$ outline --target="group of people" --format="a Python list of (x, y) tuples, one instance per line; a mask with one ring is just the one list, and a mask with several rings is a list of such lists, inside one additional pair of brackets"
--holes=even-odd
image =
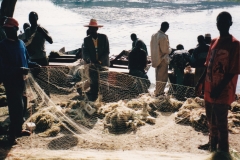
[[(228, 125), (228, 112), (230, 105), (235, 99), (235, 95), (238, 76), (240, 73), (240, 42), (228, 32), (233, 23), (232, 20), (232, 16), (227, 12), (222, 12), (218, 14), (216, 21), (218, 31), (219, 29), (220, 36), (212, 40), (209, 47), (206, 43), (203, 36), (199, 36), (198, 39), (199, 44), (193, 51), (192, 56), (190, 56), (189, 61), (196, 69), (196, 96), (204, 95), (206, 113), (209, 130), (209, 143), (199, 146), (199, 149), (206, 149), (212, 151), (221, 151), (229, 154)], [(163, 22), (160, 29), (157, 33), (152, 35), (151, 44), (150, 49), (151, 47), (152, 66), (156, 69), (156, 87), (155, 94), (162, 94), (163, 90), (162, 83), (167, 82), (168, 60), (171, 49), (169, 46), (168, 36), (165, 34), (169, 27), (168, 22)], [(182, 59), (186, 58), (183, 64), (186, 64), (187, 51), (182, 50), (185, 48), (181, 45), (177, 45), (177, 51), (174, 51), (172, 58), (173, 63), (173, 67), (177, 75), (181, 77), (177, 78), (177, 83), (182, 83), (184, 65), (181, 65), (179, 60), (174, 60), (175, 56), (181, 55)]]
[[(234, 100), (238, 76), (240, 73), (240, 42), (228, 32), (232, 24), (232, 18), (229, 12), (221, 12), (217, 17), (216, 21), (220, 36), (214, 39), (209, 43), (210, 36), (208, 34), (206, 39), (201, 35), (197, 37), (198, 43), (197, 47), (190, 52), (185, 50), (183, 45), (178, 45), (176, 51), (173, 52), (169, 44), (168, 36), (166, 33), (169, 28), (169, 22), (163, 22), (159, 31), (152, 35), (150, 45), (152, 65), (155, 69), (156, 75), (156, 85), (155, 96), (164, 94), (165, 83), (168, 81), (168, 76), (169, 60), (171, 62), (177, 77), (177, 84), (183, 84), (183, 70), (188, 63), (196, 68), (195, 85), (196, 83), (196, 96), (204, 95), (206, 112), (209, 130), (209, 141), (207, 144), (199, 146), (199, 149), (207, 149), (211, 151), (221, 151), (229, 153), (228, 128), (227, 116), (230, 105)], [(106, 36), (96, 33), (98, 27), (96, 20), (93, 20), (96, 24), (87, 26), (90, 30), (94, 30), (94, 34), (91, 34), (84, 39), (84, 52), (83, 52), (86, 58), (88, 54), (91, 63), (95, 64), (108, 66), (109, 44)], [(133, 46), (131, 50), (129, 51), (124, 50), (115, 60), (123, 55), (128, 55), (130, 74), (133, 75), (140, 71), (144, 74), (144, 69), (146, 66), (146, 61), (147, 51), (144, 46), (142, 41), (138, 41), (136, 35), (132, 33)], [(100, 40), (101, 35), (103, 38)], [(171, 52), (173, 53), (169, 56)]]
[[(206, 112), (209, 129), (209, 141), (206, 145), (200, 146), (201, 149), (205, 147), (211, 151), (219, 150), (229, 153), (229, 149), (227, 119), (228, 111), (230, 104), (234, 101), (238, 74), (240, 74), (240, 42), (229, 33), (229, 30), (232, 25), (232, 16), (227, 12), (221, 12), (217, 17), (216, 21), (220, 36), (212, 40), (209, 47), (203, 36), (198, 36), (198, 44), (190, 56), (188, 51), (184, 50), (184, 45), (178, 45), (176, 50), (173, 53), (169, 43), (168, 35), (166, 33), (170, 26), (168, 22), (163, 22), (159, 31), (152, 35), (150, 45), (152, 65), (155, 69), (156, 75), (156, 88), (155, 92), (156, 96), (163, 94), (165, 85), (161, 85), (167, 82), (168, 76), (169, 56), (172, 64), (177, 76), (177, 84), (183, 84), (183, 70), (188, 61), (195, 68), (198, 76), (196, 83), (196, 96), (204, 95)], [(6, 89), (11, 125), (9, 131), (9, 138), (12, 142), (17, 137), (30, 134), (22, 130), (23, 118), (23, 111), (24, 75), (27, 74), (26, 68), (35, 67), (41, 65), (43, 66), (48, 64), (44, 45), (45, 40), (52, 44), (53, 42), (46, 29), (37, 24), (38, 16), (36, 12), (29, 13), (29, 21), (31, 25), (26, 27), (22, 41), (17, 38), (18, 22), (13, 18), (7, 18), (2, 25), (4, 32), (1, 32), (6, 36), (0, 43), (0, 77)], [(89, 24), (84, 26), (88, 28), (88, 35), (84, 38), (83, 51), (83, 58), (85, 62), (90, 64), (89, 76), (91, 80), (90, 89), (87, 93), (91, 100), (96, 100), (98, 93), (99, 70), (107, 69), (110, 64), (109, 57), (109, 42), (107, 36), (103, 34), (97, 33), (99, 27), (104, 27), (98, 24), (95, 19), (91, 19)], [(143, 41), (137, 38), (136, 34), (132, 34), (131, 39), (133, 40), (132, 49), (128, 51), (124, 50), (115, 60), (125, 54), (128, 55), (130, 74), (144, 78), (148, 78), (145, 73), (144, 69), (147, 63), (146, 58), (148, 54), (146, 47)]]
[[(155, 94), (159, 95), (164, 93), (164, 86), (162, 84), (167, 82), (168, 78), (169, 57), (171, 58), (172, 64), (177, 76), (177, 84), (183, 84), (183, 71), (188, 61), (191, 66), (196, 68), (196, 96), (204, 95), (206, 112), (209, 130), (209, 141), (207, 144), (199, 146), (199, 149), (207, 149), (211, 151), (220, 151), (229, 153), (228, 128), (227, 116), (230, 105), (234, 100), (238, 76), (240, 73), (240, 42), (228, 32), (232, 24), (232, 16), (227, 12), (221, 12), (217, 17), (216, 21), (220, 36), (211, 41), (210, 45), (208, 45), (209, 42), (205, 40), (203, 36), (197, 36), (198, 44), (191, 54), (185, 50), (183, 45), (178, 45), (176, 51), (175, 50), (171, 56), (169, 56), (172, 50), (169, 44), (168, 36), (166, 33), (169, 28), (169, 22), (163, 22), (159, 31), (152, 35), (150, 44), (152, 65), (155, 69), (156, 73), (156, 87)], [(101, 65), (108, 66), (109, 45), (108, 43), (107, 36), (96, 33), (98, 26), (95, 19), (95, 24), (86, 26), (87, 27), (94, 32), (84, 39), (84, 57), (88, 57), (91, 63)], [(135, 74), (135, 69), (144, 73), (144, 68), (146, 65), (146, 60), (147, 52), (144, 48), (142, 41), (136, 41), (136, 35), (132, 34), (131, 37), (133, 41), (133, 47), (131, 51), (124, 51), (116, 58), (118, 58), (124, 54), (128, 54), (130, 74)], [(100, 39), (101, 35), (103, 38)]]
[(13, 18), (9, 17), (2, 17), (0, 23), (0, 36), (1, 40), (0, 45), (0, 85), (2, 82), (5, 88), (8, 104), (9, 115), (10, 119), (10, 124), (8, 134), (8, 139), (10, 144), (15, 144), (17, 137), (25, 136), (29, 136), (31, 132), (27, 130), (22, 130), (22, 126), (24, 122), (24, 116), (26, 112), (27, 108), (27, 101), (25, 81), (30, 68), (39, 68), (48, 65), (48, 62), (45, 49), (45, 41), (46, 39), (49, 43), (53, 43), (52, 38), (48, 35), (48, 31), (46, 30), (37, 23), (38, 19), (38, 14), (35, 12), (31, 12), (29, 15), (29, 21), (31, 25), (27, 24), (28, 23), (24, 24), (24, 34), (18, 35), (17, 32), (19, 29), (19, 25), (18, 21)]

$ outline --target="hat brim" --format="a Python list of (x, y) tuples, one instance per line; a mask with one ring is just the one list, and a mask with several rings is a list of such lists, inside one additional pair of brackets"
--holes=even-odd
[(103, 25), (84, 25), (84, 27), (103, 27)]
[(6, 24), (4, 25), (2, 26), (4, 27), (15, 27), (17, 26)]

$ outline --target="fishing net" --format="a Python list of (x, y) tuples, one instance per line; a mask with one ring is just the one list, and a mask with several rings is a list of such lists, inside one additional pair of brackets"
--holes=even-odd
[[(195, 96), (193, 87), (160, 82), (156, 86), (146, 79), (131, 76), (127, 74), (110, 71), (106, 68), (97, 66), (81, 65), (77, 66), (66, 66), (46, 67), (36, 70), (32, 70), (26, 81), (26, 94), (28, 103), (27, 111), (23, 128), (32, 131), (31, 137), (22, 137), (18, 139), (21, 149), (31, 149), (36, 148), (44, 150), (66, 150), (77, 151), (83, 149), (108, 150), (112, 151), (121, 150), (139, 150), (188, 153), (199, 154), (207, 154), (207, 152), (197, 149), (198, 145), (208, 142), (208, 131), (203, 99)], [(235, 158), (239, 155), (237, 151), (240, 151), (240, 138), (239, 134), (240, 128), (240, 105), (237, 97), (229, 112), (229, 118), (230, 145), (232, 154)], [(1, 126), (0, 131), (3, 133), (7, 128), (7, 122), (8, 112), (4, 98), (0, 98), (1, 106), (6, 106), (0, 108)], [(154, 96), (154, 91), (156, 87), (162, 88), (164, 92), (158, 96)], [(4, 97), (4, 89), (1, 88), (1, 97)], [(90, 87), (95, 88), (95, 91), (91, 91)], [(29, 152), (25, 154), (33, 154)]]

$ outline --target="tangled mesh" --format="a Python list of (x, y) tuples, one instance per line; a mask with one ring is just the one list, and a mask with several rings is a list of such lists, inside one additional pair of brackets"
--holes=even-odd
[[(164, 89), (164, 94), (155, 97), (153, 94), (154, 85), (149, 80), (131, 76), (127, 74), (109, 71), (105, 68), (100, 68), (94, 71), (98, 72), (99, 80), (99, 93), (96, 101), (90, 101), (87, 94), (91, 82), (89, 76), (89, 72), (92, 68), (87, 65), (80, 65), (78, 66), (69, 66), (43, 67), (38, 70), (33, 70), (26, 81), (26, 93), (28, 100), (28, 107), (23, 128), (31, 130), (32, 134), (30, 137), (23, 137), (18, 139), (19, 143), (26, 144), (21, 146), (23, 149), (38, 148), (46, 150), (71, 150), (75, 151), (81, 149), (114, 150), (142, 150), (172, 152), (188, 152), (196, 154), (205, 154), (207, 153), (197, 149), (197, 145), (208, 142), (208, 132), (207, 123), (204, 105), (204, 100), (195, 96), (193, 87), (179, 85), (168, 83), (159, 82)], [(237, 100), (232, 103), (228, 118), (230, 137), (230, 146), (234, 156), (239, 156), (238, 151), (240, 151), (240, 102)], [(1, 107), (0, 110), (1, 117), (6, 117), (6, 119), (1, 118), (1, 125), (0, 132), (6, 130), (7, 124), (3, 125), (6, 121), (8, 114), (7, 107)], [(2, 88), (0, 91), (5, 92)]]

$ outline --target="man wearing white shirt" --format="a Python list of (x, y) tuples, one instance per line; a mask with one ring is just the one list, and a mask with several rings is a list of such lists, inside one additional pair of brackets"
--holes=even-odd
[(151, 54), (152, 65), (155, 69), (156, 75), (156, 86), (155, 95), (158, 96), (165, 93), (164, 92), (165, 85), (168, 79), (168, 63), (169, 65), (168, 58), (170, 52), (171, 54), (171, 49), (169, 45), (169, 41), (168, 37), (169, 36), (164, 33), (169, 29), (169, 23), (167, 22), (162, 22), (160, 30), (156, 33), (152, 35), (150, 44)]

